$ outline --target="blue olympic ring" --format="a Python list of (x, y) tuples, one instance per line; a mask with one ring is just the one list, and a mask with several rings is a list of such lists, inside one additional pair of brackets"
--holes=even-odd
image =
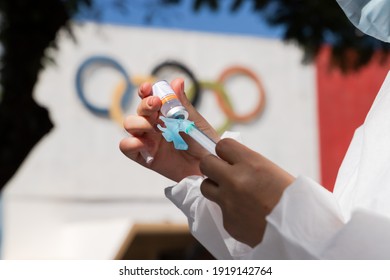
[(123, 75), (125, 83), (125, 88), (124, 93), (121, 100), (121, 104), (122, 110), (125, 110), (129, 104), (131, 97), (134, 88), (125, 69), (115, 60), (107, 57), (101, 56), (94, 56), (89, 58), (81, 64), (76, 74), (76, 90), (79, 97), (85, 107), (89, 109), (93, 113), (98, 115), (109, 116), (109, 109), (105, 108), (101, 108), (92, 104), (86, 97), (84, 93), (83, 86), (83, 74), (86, 69), (96, 64), (103, 64), (113, 68)]

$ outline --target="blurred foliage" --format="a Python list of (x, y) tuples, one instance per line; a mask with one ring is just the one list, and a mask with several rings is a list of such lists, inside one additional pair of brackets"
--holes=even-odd
[(37, 0), (33, 1), (23, 0), (0, 0), (0, 43), (4, 46), (0, 64), (0, 83), (2, 87), (2, 92), (0, 106), (0, 190), (12, 176), (32, 148), (52, 127), (47, 110), (36, 104), (32, 96), (33, 88), (37, 80), (39, 71), (43, 68), (46, 49), (50, 46), (55, 48), (56, 33), (60, 28), (65, 27), (71, 35), (69, 21), (81, 6), (92, 7), (91, 0)]
[(238, 12), (244, 5), (251, 4), (253, 13), (258, 14), (266, 19), (270, 26), (283, 26), (285, 29), (283, 36), (284, 41), (296, 43), (303, 50), (304, 62), (311, 62), (315, 59), (321, 48), (324, 44), (328, 44), (332, 46), (332, 59), (333, 65), (341, 69), (345, 72), (357, 70), (368, 63), (372, 58), (374, 53), (378, 51), (382, 54), (382, 62), (384, 62), (389, 54), (390, 44), (382, 42), (362, 33), (352, 25), (336, 1), (313, 0), (193, 0), (193, 10), (198, 11), (204, 8), (210, 9), (216, 12), (220, 10), (224, 2), (230, 1), (230, 8), (231, 12)]

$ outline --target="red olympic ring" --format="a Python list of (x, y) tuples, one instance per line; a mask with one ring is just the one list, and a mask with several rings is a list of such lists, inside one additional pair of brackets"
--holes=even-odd
[(229, 78), (234, 75), (238, 75), (243, 74), (251, 78), (257, 86), (260, 97), (258, 102), (253, 110), (247, 113), (242, 115), (238, 115), (233, 109), (227, 100), (223, 97), (224, 95), (217, 89), (213, 89), (219, 93), (216, 94), (218, 103), (224, 112), (230, 120), (237, 122), (246, 122), (250, 121), (261, 114), (264, 109), (265, 105), (265, 91), (262, 83), (260, 79), (256, 76), (254, 72), (244, 67), (240, 66), (232, 66), (223, 71), (218, 80), (219, 83), (222, 84)]

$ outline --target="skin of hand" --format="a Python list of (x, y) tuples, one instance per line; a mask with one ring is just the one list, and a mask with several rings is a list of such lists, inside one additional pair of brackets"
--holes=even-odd
[[(156, 126), (163, 123), (159, 118), (160, 114), (161, 102), (158, 96), (152, 96), (152, 85), (149, 83), (144, 83), (139, 87), (138, 92), (141, 101), (137, 109), (137, 115), (131, 115), (126, 118), (124, 122), (124, 128), (130, 135), (121, 141), (119, 146), (121, 151), (129, 158), (142, 165), (157, 172), (162, 175), (177, 182), (190, 175), (201, 175), (199, 164), (201, 158), (208, 154), (199, 144), (186, 135), (181, 135), (190, 148), (186, 151), (175, 150), (173, 143), (168, 143), (162, 136), (162, 134)], [(207, 135), (217, 143), (220, 139), (217, 133), (212, 127), (196, 110), (187, 98), (184, 92), (184, 81), (181, 79), (176, 79), (171, 82), (171, 86), (182, 104), (188, 111), (190, 120)], [(146, 164), (145, 160), (140, 153), (143, 150), (148, 151), (154, 158), (151, 164)]]
[(278, 202), (284, 191), (294, 180), (294, 177), (261, 155), (232, 139), (223, 139), (217, 143), (216, 150), (217, 154), (220, 158), (210, 155), (205, 156), (200, 163), (201, 172), (208, 177), (201, 183), (201, 191), (204, 196), (219, 205), (222, 211), (223, 219), (223, 224), (228, 233), (234, 238), (253, 247), (260, 243), (263, 237), (266, 225), (266, 217)]

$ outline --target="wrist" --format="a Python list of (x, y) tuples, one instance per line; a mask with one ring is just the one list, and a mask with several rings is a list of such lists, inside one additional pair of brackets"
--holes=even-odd
[(274, 208), (280, 200), (284, 192), (294, 181), (296, 178), (278, 166), (273, 164), (272, 164), (270, 172), (274, 175), (267, 187), (265, 188), (266, 192), (262, 195), (264, 199), (263, 205), (264, 211), (266, 215), (270, 214)]

